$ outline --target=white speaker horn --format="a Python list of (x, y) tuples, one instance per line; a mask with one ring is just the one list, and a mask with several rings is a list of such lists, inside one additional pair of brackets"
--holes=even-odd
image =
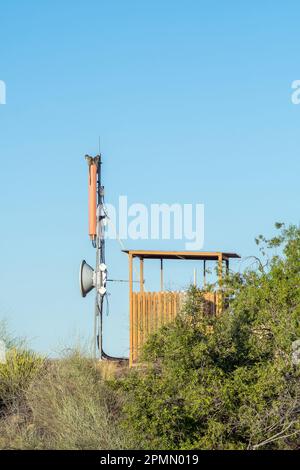
[(80, 265), (79, 276), (79, 282), (80, 290), (82, 297), (84, 297), (95, 287), (94, 284), (94, 269), (84, 260), (83, 260)]

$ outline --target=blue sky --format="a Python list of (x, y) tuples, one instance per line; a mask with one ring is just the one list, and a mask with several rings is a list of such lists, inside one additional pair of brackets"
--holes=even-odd
[[(34, 349), (51, 354), (80, 337), (88, 338), (92, 331), (93, 296), (81, 300), (78, 288), (78, 264), (83, 257), (93, 264), (94, 254), (87, 236), (87, 198), (85, 153), (97, 154), (100, 134), (107, 202), (116, 203), (120, 194), (128, 195), (129, 202), (205, 203), (205, 250), (234, 250), (245, 256), (255, 253), (254, 237), (261, 232), (271, 236), (275, 220), (299, 223), (299, 157), (300, 107), (291, 103), (291, 82), (300, 78), (299, 61), (299, 2), (179, 1), (37, 1), (6, 0), (0, 3), (0, 78), (7, 84), (7, 104), (0, 106), (1, 275), (0, 318), (7, 318), (15, 334), (27, 337)], [(105, 319), (105, 348), (109, 354), (127, 354), (128, 311), (126, 286), (113, 285), (111, 289), (109, 314)], [(106, 244), (110, 277), (127, 278), (127, 261), (116, 242)], [(125, 242), (127, 248), (185, 248), (180, 242), (137, 242)]]

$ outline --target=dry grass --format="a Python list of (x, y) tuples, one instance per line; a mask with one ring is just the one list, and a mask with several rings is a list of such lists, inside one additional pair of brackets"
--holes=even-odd
[(0, 448), (13, 449), (119, 449), (126, 448), (126, 442), (118, 424), (123, 399), (111, 388), (107, 379), (112, 379), (119, 370), (118, 365), (111, 363), (96, 364), (77, 351), (58, 361), (45, 361), (43, 369), (38, 372), (27, 385), (26, 390), (22, 390), (22, 400), (15, 400), (5, 408), (3, 416), (0, 420)]

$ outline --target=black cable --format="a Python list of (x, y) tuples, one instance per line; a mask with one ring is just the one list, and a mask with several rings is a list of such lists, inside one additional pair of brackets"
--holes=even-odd
[[(117, 357), (108, 355), (103, 349), (102, 344), (102, 338), (98, 338), (101, 339), (100, 343), (98, 339), (98, 350), (99, 348), (99, 342), (101, 345), (101, 358), (105, 358), (106, 360), (117, 361), (128, 361), (129, 359), (125, 357)], [(99, 306), (99, 302), (97, 302), (98, 313), (99, 317), (99, 329), (102, 330), (101, 325), (102, 321), (103, 306), (103, 302), (104, 296), (101, 296), (101, 307)], [(98, 336), (103, 332), (101, 330), (101, 333), (99, 332), (98, 331)]]

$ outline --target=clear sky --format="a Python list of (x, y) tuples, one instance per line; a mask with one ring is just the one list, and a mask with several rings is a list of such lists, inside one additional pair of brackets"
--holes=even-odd
[[(77, 337), (87, 338), (92, 334), (93, 295), (81, 300), (78, 288), (78, 265), (83, 257), (93, 264), (95, 255), (87, 236), (87, 170), (83, 155), (98, 153), (98, 135), (101, 139), (107, 202), (116, 203), (120, 194), (127, 195), (130, 202), (205, 203), (205, 250), (233, 250), (246, 257), (256, 252), (254, 237), (260, 233), (271, 235), (275, 221), (299, 222), (299, 157), (300, 107), (291, 103), (291, 82), (300, 78), (299, 54), (300, 34), (299, 24), (300, 6), (299, 1), (178, 1), (174, 0), (112, 1), (65, 1), (2, 0), (0, 8), (0, 77), (7, 85), (7, 105), (0, 105), (0, 157), (1, 263), (0, 318), (7, 318), (12, 330), (18, 335), (27, 337), (34, 349), (50, 354), (75, 341)], [(128, 312), (126, 285), (110, 288), (110, 313), (105, 319), (105, 350), (111, 354), (127, 354)], [(111, 241), (106, 248), (110, 277), (127, 278), (127, 261), (116, 242)], [(127, 241), (126, 247), (185, 249), (182, 243)]]

